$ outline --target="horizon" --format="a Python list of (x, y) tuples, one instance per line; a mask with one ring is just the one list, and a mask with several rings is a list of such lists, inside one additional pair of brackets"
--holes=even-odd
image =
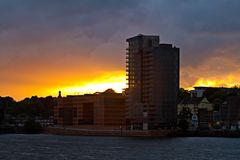
[(160, 43), (169, 43), (180, 48), (180, 88), (191, 89), (195, 86), (220, 87), (232, 87), (240, 84), (240, 53), (239, 40), (240, 22), (238, 17), (240, 1), (215, 1), (183, 2), (151, 0), (147, 2), (142, 0), (131, 0), (98, 2), (85, 0), (81, 1), (72, 1), (50, 2), (45, 0), (41, 1), (32, 1), (16, 2), (4, 0), (0, 2), (1, 15), (0, 28), (0, 70), (1, 74), (0, 83), (0, 97), (10, 96), (17, 100), (35, 95), (39, 97), (57, 96), (58, 91), (62, 91), (63, 95), (79, 94), (101, 92), (109, 88), (113, 89), (117, 92), (121, 92), (122, 88), (126, 88), (125, 56), (127, 47), (125, 40), (130, 37), (140, 33), (160, 36)]
[[(45, 98), (50, 97), (57, 98), (59, 94), (59, 92), (61, 92), (61, 96), (63, 97), (72, 96), (80, 96), (84, 95), (93, 94), (102, 93), (109, 89), (111, 89), (116, 93), (121, 93), (122, 94), (124, 89), (125, 89), (127, 88), (123, 88), (121, 92), (117, 91), (119, 90), (115, 90), (112, 88), (107, 88), (107, 89), (99, 91), (85, 92), (75, 92), (72, 94), (68, 94), (68, 92), (63, 93), (60, 89), (57, 93), (58, 94), (52, 95), (47, 95), (43, 96), (33, 95), (26, 97), (24, 97), (20, 99), (16, 99), (13, 97), (9, 95), (5, 96), (0, 96), (1, 97), (6, 98), (4, 97), (8, 97), (13, 98), (14, 101), (19, 102), (25, 99), (35, 97), (41, 98)], [(229, 87), (219, 86), (194, 86), (190, 88), (182, 88), (185, 90), (189, 92), (194, 90), (194, 88), (206, 88), (204, 87), (209, 88), (233, 88), (235, 87), (240, 88), (240, 85), (236, 85), (234, 86)], [(182, 87), (178, 88), (181, 89), (181, 88)]]

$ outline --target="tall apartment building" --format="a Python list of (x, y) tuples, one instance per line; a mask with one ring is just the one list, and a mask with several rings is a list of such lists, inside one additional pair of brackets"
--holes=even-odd
[(126, 101), (127, 109), (127, 123), (131, 128), (148, 130), (146, 129), (153, 129), (172, 126), (176, 124), (177, 116), (177, 97), (179, 86), (179, 48), (174, 47), (170, 44), (159, 44), (159, 36), (140, 35), (141, 34), (134, 37), (127, 39), (128, 45), (126, 57), (128, 90), (127, 88), (126, 93), (127, 97)]

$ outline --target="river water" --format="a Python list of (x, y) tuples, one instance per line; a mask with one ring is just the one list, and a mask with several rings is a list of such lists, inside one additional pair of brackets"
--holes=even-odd
[(0, 159), (7, 160), (43, 160), (47, 159), (56, 160), (130, 160), (240, 160), (240, 139), (236, 138), (176, 138), (160, 139), (140, 138), (118, 137), (98, 137), (64, 136), (39, 134), (35, 135), (10, 134), (0, 135)]

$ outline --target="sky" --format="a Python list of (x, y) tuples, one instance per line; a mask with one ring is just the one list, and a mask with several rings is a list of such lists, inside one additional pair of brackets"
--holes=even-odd
[(240, 9), (240, 0), (234, 0), (146, 0), (49, 0), (0, 0), (0, 96), (11, 96), (18, 100), (35, 95), (40, 96), (57, 95), (60, 89), (64, 95), (74, 94), (92, 93), (96, 91), (102, 91), (108, 88), (112, 88), (119, 92), (125, 87), (125, 55), (127, 46), (126, 39), (140, 33), (160, 36), (161, 43), (171, 43), (180, 48), (181, 59), (180, 82), (181, 87), (188, 88), (200, 85), (230, 87), (240, 83)]

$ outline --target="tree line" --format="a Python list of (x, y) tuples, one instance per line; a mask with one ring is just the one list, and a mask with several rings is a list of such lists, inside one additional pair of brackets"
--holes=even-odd
[(44, 98), (42, 97), (33, 96), (30, 98), (25, 98), (25, 99), (20, 101), (16, 101), (11, 97), (0, 97), (0, 116), (2, 117), (4, 113), (5, 116), (16, 117), (24, 115), (32, 118), (38, 116), (44, 118), (48, 118), (51, 116), (53, 116), (53, 108), (56, 103), (56, 99), (53, 97), (49, 96)]

